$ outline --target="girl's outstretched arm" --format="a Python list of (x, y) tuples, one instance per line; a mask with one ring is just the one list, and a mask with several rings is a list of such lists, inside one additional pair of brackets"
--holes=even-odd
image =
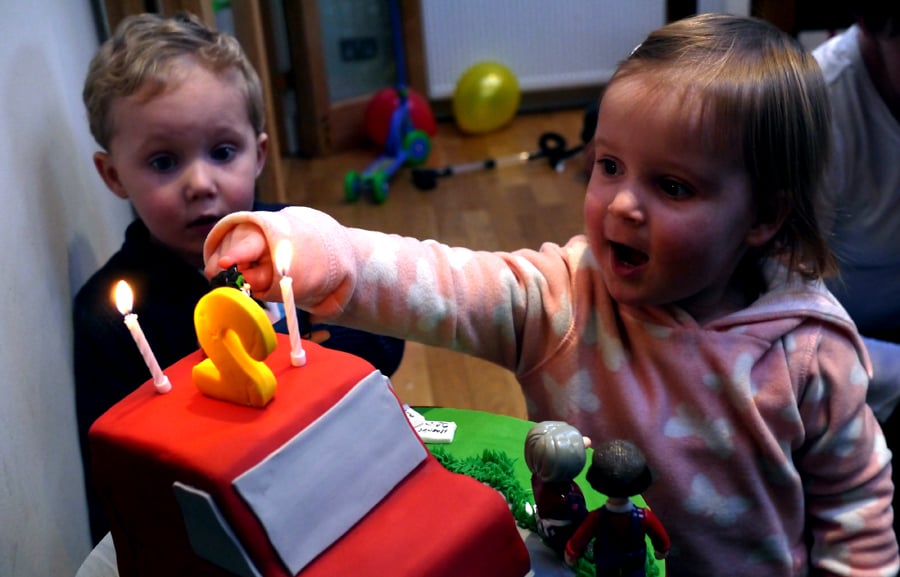
[(277, 212), (238, 212), (223, 218), (209, 234), (205, 247), (206, 275), (216, 274), (222, 266), (237, 264), (257, 297), (276, 302), (282, 298), (279, 283), (281, 271), (276, 270), (275, 255), (278, 244), (287, 238), (294, 249), (289, 269), (296, 307), (308, 311), (315, 320), (465, 352), (517, 371), (541, 364), (569, 333), (574, 319), (571, 313), (572, 271), (582, 270), (580, 258), (585, 242), (576, 242), (571, 248), (545, 244), (540, 251), (523, 250), (512, 253), (476, 251), (425, 240), (343, 226), (327, 214), (305, 207), (289, 207)]

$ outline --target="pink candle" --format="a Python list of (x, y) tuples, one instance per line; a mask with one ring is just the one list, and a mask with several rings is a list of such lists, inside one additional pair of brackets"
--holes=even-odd
[(116, 306), (124, 316), (124, 321), (136, 344), (152, 376), (157, 392), (166, 393), (171, 390), (171, 384), (167, 376), (163, 373), (137, 320), (137, 315), (132, 312), (133, 300), (133, 294), (129, 285), (124, 281), (119, 281), (116, 286), (115, 293)]
[(292, 288), (292, 279), (288, 274), (292, 257), (292, 247), (289, 241), (285, 239), (277, 244), (275, 256), (275, 265), (282, 277), (279, 283), (281, 289), (289, 333), (291, 348), (291, 361), (293, 366), (302, 366), (306, 364), (306, 354), (300, 337), (299, 326)]

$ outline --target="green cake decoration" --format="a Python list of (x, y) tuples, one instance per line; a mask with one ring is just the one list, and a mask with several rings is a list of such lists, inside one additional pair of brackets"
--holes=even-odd
[(447, 453), (441, 448), (431, 450), (435, 457), (443, 466), (452, 472), (466, 475), (486, 484), (501, 493), (506, 500), (518, 525), (531, 531), (536, 531), (537, 527), (533, 514), (529, 509), (531, 497), (530, 491), (526, 491), (516, 480), (513, 473), (514, 459), (502, 451), (486, 450), (479, 456), (473, 456), (461, 458), (455, 457)]
[[(532, 474), (524, 460), (524, 445), (526, 436), (534, 423), (513, 417), (472, 410), (465, 410), (442, 407), (415, 407), (423, 418), (432, 421), (446, 421), (457, 423), (456, 436), (451, 444), (427, 443), (427, 447), (441, 464), (450, 471), (469, 476), (490, 486), (502, 494), (508, 503), (517, 524), (524, 529), (537, 534), (530, 480)], [(576, 577), (596, 577), (589, 545), (587, 554), (578, 560), (573, 572)], [(647, 550), (646, 577), (659, 577), (664, 574), (663, 563), (655, 560), (651, 548)], [(607, 498), (592, 490), (586, 490), (585, 497), (588, 508), (593, 509), (604, 504)], [(588, 486), (585, 477), (585, 470), (575, 480), (583, 487)], [(641, 498), (635, 498), (635, 502), (642, 506), (646, 505)]]
[[(531, 501), (531, 492), (523, 488), (515, 479), (513, 472), (515, 460), (502, 451), (486, 450), (479, 456), (460, 458), (450, 455), (441, 448), (432, 448), (432, 453), (443, 466), (452, 472), (469, 476), (495, 489), (504, 496), (518, 525), (535, 533), (537, 529)], [(592, 561), (586, 556), (578, 560), (574, 569), (576, 577), (595, 577), (595, 571)], [(657, 574), (648, 572), (648, 577)]]
[[(523, 488), (516, 480), (514, 473), (515, 460), (503, 451), (486, 449), (479, 455), (460, 458), (449, 454), (441, 447), (430, 447), (432, 454), (449, 471), (469, 476), (495, 489), (505, 498), (518, 525), (523, 528), (533, 532), (537, 531), (530, 491)], [(573, 569), (576, 577), (596, 577), (592, 556), (589, 551), (585, 556), (579, 559)], [(659, 569), (653, 558), (652, 552), (649, 548), (645, 571), (647, 577), (659, 577)]]

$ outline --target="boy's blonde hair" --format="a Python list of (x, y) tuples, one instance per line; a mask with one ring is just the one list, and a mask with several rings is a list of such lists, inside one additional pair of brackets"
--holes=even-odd
[(183, 80), (176, 65), (178, 60), (185, 56), (193, 58), (203, 66), (217, 73), (233, 70), (237, 71), (242, 81), (250, 121), (257, 135), (263, 132), (265, 119), (263, 97), (259, 77), (234, 36), (210, 29), (193, 15), (181, 13), (169, 19), (149, 12), (128, 17), (122, 21), (111, 38), (102, 45), (91, 61), (83, 91), (83, 100), (86, 107), (91, 132), (98, 144), (107, 151), (114, 129), (109, 111), (115, 99), (128, 97), (139, 91), (149, 90), (148, 96), (158, 94), (173, 82)]
[(670, 94), (683, 95), (688, 103), (700, 102), (703, 144), (711, 151), (733, 151), (749, 177), (760, 219), (773, 222), (784, 216), (784, 224), (769, 243), (753, 254), (760, 259), (770, 256), (784, 257), (789, 269), (811, 279), (835, 273), (835, 262), (819, 230), (814, 211), (814, 200), (823, 180), (831, 146), (830, 115), (826, 86), (817, 62), (796, 40), (765, 21), (722, 14), (704, 14), (671, 23), (651, 33), (618, 68), (609, 84), (638, 75), (649, 80), (649, 90), (659, 96)]

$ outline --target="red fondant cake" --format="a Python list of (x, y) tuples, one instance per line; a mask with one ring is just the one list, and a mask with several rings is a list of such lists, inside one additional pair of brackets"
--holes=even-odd
[(206, 576), (257, 575), (265, 577), (412, 576), (523, 577), (529, 570), (528, 555), (505, 501), (495, 491), (470, 478), (448, 472), (423, 448), (386, 380), (363, 359), (307, 343), (307, 365), (291, 367), (288, 338), (278, 334), (278, 347), (265, 361), (279, 381), (274, 399), (263, 409), (242, 406), (203, 396), (191, 382), (191, 369), (205, 357), (199, 351), (165, 370), (174, 388), (160, 395), (149, 381), (99, 419), (90, 432), (94, 480), (109, 518), (121, 576)]

